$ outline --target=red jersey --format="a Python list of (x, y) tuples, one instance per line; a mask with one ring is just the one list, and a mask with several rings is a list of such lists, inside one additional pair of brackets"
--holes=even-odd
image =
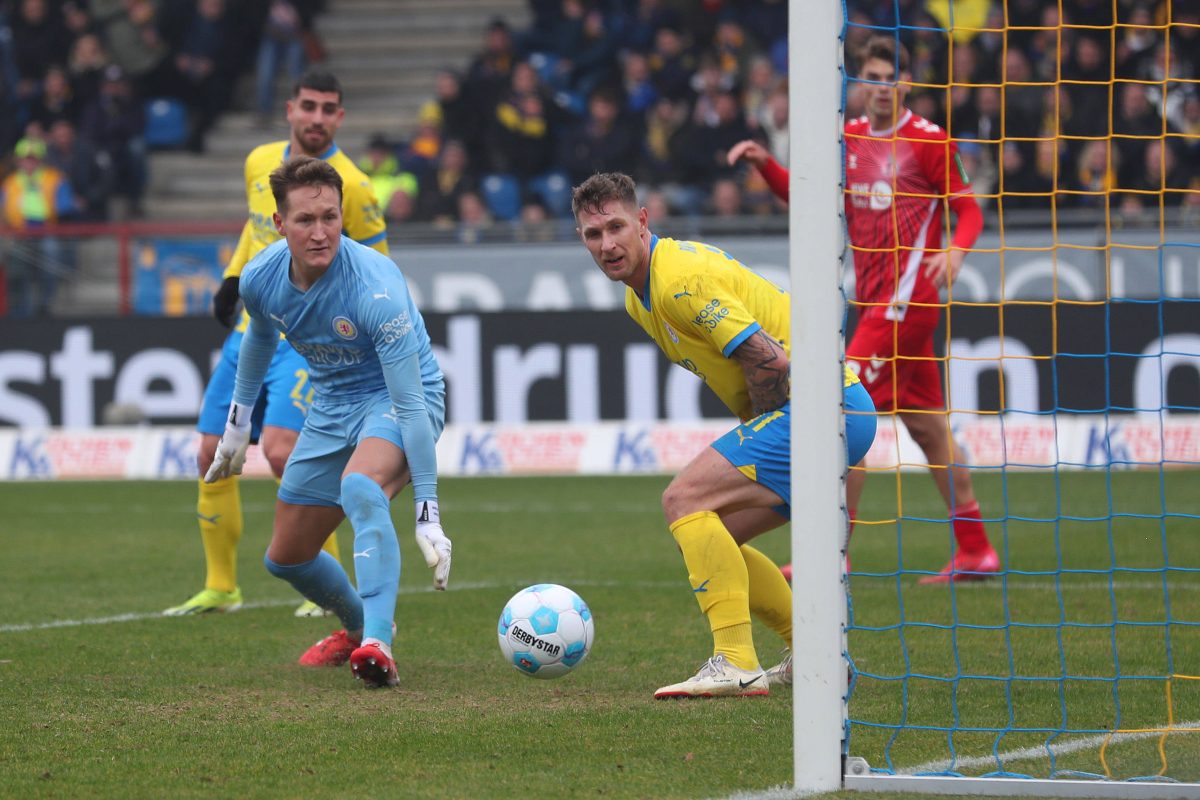
[(906, 109), (894, 129), (873, 131), (866, 116), (845, 122), (846, 191), (845, 210), (855, 266), (857, 300), (859, 304), (860, 316), (918, 323), (936, 323), (940, 307), (908, 304), (939, 304), (939, 290), (922, 269), (922, 260), (943, 247), (944, 207), (948, 198), (959, 220), (954, 246), (970, 249), (983, 224), (955, 146), (940, 127)]

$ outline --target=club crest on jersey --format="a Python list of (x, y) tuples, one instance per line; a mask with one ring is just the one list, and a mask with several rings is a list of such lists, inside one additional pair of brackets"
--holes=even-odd
[(332, 326), (335, 333), (340, 337), (346, 340), (352, 340), (356, 338), (357, 334), (357, 330), (354, 324), (345, 316), (338, 316), (333, 319)]

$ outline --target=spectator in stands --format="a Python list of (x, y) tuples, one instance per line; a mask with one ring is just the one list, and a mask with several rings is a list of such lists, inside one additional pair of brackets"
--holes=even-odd
[(84, 105), (92, 98), (96, 97), (99, 93), (104, 71), (111, 61), (99, 37), (96, 33), (85, 33), (74, 41), (71, 48), (67, 66), (69, 78), (74, 96)]
[(789, 100), (787, 87), (784, 83), (772, 93), (761, 110), (758, 122), (766, 140), (768, 148), (785, 168), (790, 165), (789, 155), (790, 140), (789, 127)]
[(1003, 211), (1022, 209), (1033, 209), (1050, 210), (1053, 190), (1053, 172), (1048, 177), (1043, 168), (1039, 168), (1036, 157), (1031, 157), (1032, 150), (1026, 142), (1006, 141), (1002, 147), (1002, 159), (1000, 167), (1002, 198), (1001, 202)]
[(671, 7), (666, 0), (637, 0), (636, 8), (623, 22), (625, 44), (633, 50), (644, 52), (649, 50), (655, 46), (657, 32), (663, 28), (682, 30), (683, 21), (678, 11)]
[(401, 150), (401, 168), (411, 171), (419, 175), (425, 175), (434, 169), (442, 149), (444, 138), (439, 119), (435, 114), (430, 113), (424, 108), (418, 115), (417, 125), (413, 135), (406, 145)]
[(457, 218), (459, 211), (459, 195), (475, 189), (475, 182), (470, 170), (468, 154), (463, 144), (456, 140), (447, 140), (443, 145), (436, 170), (421, 181), (417, 203), (417, 218), (443, 226), (452, 224)]
[(607, 87), (601, 87), (592, 93), (588, 101), (588, 116), (565, 134), (561, 142), (560, 164), (567, 173), (572, 184), (577, 185), (595, 173), (622, 169), (635, 162), (638, 152), (638, 137), (635, 123), (628, 117), (621, 114), (621, 105), (617, 91)]
[(30, 118), (47, 130), (58, 120), (63, 119), (77, 123), (80, 111), (65, 68), (60, 65), (53, 65), (47, 69), (42, 81), (42, 88), (38, 97), (31, 107)]
[(491, 109), (495, 104), (508, 85), (512, 68), (517, 58), (510, 28), (502, 18), (497, 17), (490, 22), (485, 31), (483, 50), (472, 61), (463, 85), (463, 90), (469, 101), (478, 108)]
[(738, 142), (751, 137), (751, 133), (742, 116), (742, 111), (736, 95), (732, 92), (721, 92), (716, 98), (714, 119), (704, 124), (694, 125), (687, 141), (685, 152), (681, 157), (685, 164), (687, 182), (708, 188), (716, 179), (731, 175), (734, 170), (728, 165), (727, 152)]
[(434, 85), (434, 97), (422, 106), (418, 117), (425, 119), (437, 119), (442, 137), (463, 142), (471, 152), (478, 152), (482, 149), (478, 144), (480, 137), (481, 115), (479, 110), (464, 93), (461, 74), (451, 68), (442, 68), (436, 73)]
[(770, 96), (779, 88), (786, 85), (774, 69), (769, 58), (759, 55), (751, 61), (742, 93), (741, 100), (746, 116), (747, 123), (754, 129), (758, 128), (765, 114), (769, 113), (766, 109)]
[(621, 59), (623, 88), (626, 99), (625, 112), (641, 117), (646, 114), (654, 105), (658, 99), (658, 93), (650, 79), (649, 63), (645, 54), (637, 51), (626, 50)]
[(93, 3), (92, 10), (112, 61), (121, 68), (131, 81), (137, 84), (136, 89), (143, 97), (170, 96), (175, 95), (177, 82), (168, 44), (159, 30), (158, 9), (151, 0), (104, 0)]
[(514, 237), (517, 241), (528, 242), (548, 242), (554, 240), (555, 232), (555, 226), (550, 218), (550, 214), (544, 202), (538, 196), (532, 195), (524, 198), (514, 228)]
[(1069, 204), (1077, 207), (1102, 209), (1106, 207), (1108, 195), (1118, 187), (1117, 177), (1120, 159), (1120, 151), (1108, 140), (1093, 140), (1085, 143), (1076, 159), (1074, 167), (1065, 177), (1065, 186), (1074, 193), (1069, 196)]
[(656, 32), (654, 48), (649, 55), (652, 82), (659, 95), (673, 99), (684, 99), (691, 96), (690, 83), (696, 64), (694, 56), (688, 51), (682, 34), (674, 28), (662, 27)]
[(18, 91), (19, 79), (14, 57), (14, 48), (11, 28), (8, 22), (8, 16), (0, 8), (0, 152), (8, 153), (20, 135), (20, 125), (26, 111)]
[[(618, 37), (608, 24), (602, 11), (596, 7), (585, 11), (580, 22), (579, 34), (565, 60), (569, 67), (567, 91), (580, 97), (588, 97), (594, 89), (602, 84), (614, 82), (618, 79), (617, 66)], [(577, 0), (565, 0), (566, 4)]]
[(493, 220), (487, 207), (481, 196), (476, 191), (464, 191), (457, 196), (457, 236), (460, 243), (467, 244), (473, 244), (479, 241), (493, 224)]
[(1159, 44), (1154, 49), (1152, 57), (1143, 63), (1137, 77), (1145, 83), (1148, 102), (1167, 123), (1171, 129), (1178, 130), (1183, 127), (1183, 109), (1187, 96), (1196, 91), (1197, 72), (1200, 62), (1193, 63), (1186, 51), (1171, 50), (1168, 68), (1168, 52), (1166, 44)]
[(547, 92), (540, 84), (538, 75), (529, 62), (521, 61), (514, 64), (509, 87), (491, 111), (487, 123), (487, 171), (496, 173), (512, 175), (523, 185), (552, 167), (554, 154), (554, 129), (558, 121), (551, 116), (555, 107)]
[[(395, 146), (381, 134), (374, 134), (368, 142), (363, 156), (356, 164), (369, 178), (376, 198), (381, 208), (388, 209), (392, 195), (398, 191), (402, 191), (410, 198), (415, 197), (418, 189), (418, 178), (412, 173), (401, 169)], [(403, 209), (403, 203), (398, 201), (397, 214)]]
[(1117, 29), (1116, 66), (1115, 78), (1133, 79), (1141, 72), (1144, 62), (1151, 58), (1157, 37), (1151, 8), (1147, 5), (1139, 4), (1130, 9), (1125, 25)]
[[(6, 226), (21, 234), (51, 226), (74, 213), (74, 194), (65, 176), (58, 170), (45, 164), (46, 146), (41, 140), (23, 138), (15, 146), (16, 168), (0, 185), (0, 206)], [(43, 235), (23, 236), (17, 235), (13, 240), (5, 259), (9, 284), (9, 293), (15, 317), (47, 314), (59, 276), (67, 272), (69, 267), (63, 243), (56, 237)]]
[(19, 81), (16, 94), (26, 103), (32, 102), (39, 93), (42, 81), (48, 69), (68, 51), (70, 42), (69, 34), (56, 7), (52, 7), (48, 0), (18, 0), (11, 22), (13, 37), (13, 52)]
[(687, 124), (688, 114), (687, 103), (662, 96), (655, 104), (646, 118), (644, 135), (641, 140), (639, 170), (645, 185), (660, 187), (664, 184), (677, 182), (683, 177), (676, 156), (681, 150), (683, 140), (691, 129)]
[(744, 213), (742, 191), (737, 181), (732, 178), (717, 179), (713, 184), (707, 207), (710, 215), (717, 217), (738, 217)]
[(79, 132), (106, 155), (112, 165), (115, 189), (114, 194), (124, 194), (128, 200), (127, 214), (141, 217), (143, 196), (147, 175), (146, 155), (144, 139), (145, 116), (143, 103), (136, 93), (129, 79), (120, 67), (114, 64), (106, 69), (99, 93), (84, 110)]
[(1127, 190), (1120, 195), (1120, 208), (1123, 213), (1135, 216), (1143, 212), (1152, 212), (1155, 219), (1160, 205), (1167, 208), (1176, 208), (1182, 205), (1186, 189), (1190, 188), (1191, 178), (1187, 168), (1179, 164), (1175, 149), (1168, 140), (1153, 139), (1148, 142), (1144, 150), (1139, 172), (1128, 182), (1122, 180), (1121, 188)]
[(300, 8), (293, 0), (270, 0), (257, 56), (256, 73), (256, 106), (260, 127), (269, 126), (274, 118), (275, 86), (281, 67), (292, 82), (298, 80), (304, 70), (305, 62), (303, 38), (303, 26)]
[(1143, 155), (1149, 138), (1163, 134), (1163, 125), (1154, 108), (1149, 104), (1147, 87), (1139, 83), (1125, 83), (1121, 86), (1112, 123), (1112, 133), (1120, 154), (1122, 171), (1119, 175), (1119, 184), (1130, 185), (1143, 163)]
[(237, 76), (228, 69), (234, 55), (227, 50), (232, 38), (227, 26), (225, 0), (196, 0), (194, 12), (185, 27), (184, 33), (174, 56), (174, 64), (180, 79), (180, 96), (189, 108), (189, 132), (187, 148), (194, 153), (204, 153), (207, 133), (229, 102), (232, 81)]
[(743, 27), (737, 19), (731, 16), (724, 16), (717, 24), (712, 44), (712, 51), (715, 55), (717, 67), (726, 80), (733, 86), (740, 86), (747, 80), (753, 60), (760, 54), (759, 49), (747, 35)]
[(388, 203), (384, 208), (385, 219), (389, 225), (413, 221), (417, 211), (416, 194), (400, 186), (389, 197)]
[(1108, 134), (1108, 111), (1111, 69), (1107, 55), (1107, 33), (1103, 44), (1091, 35), (1077, 35), (1071, 50), (1071, 56), (1062, 66), (1063, 91), (1068, 95), (1071, 109), (1070, 115), (1061, 120), (1061, 133), (1073, 136), (1103, 136)]
[(58, 119), (49, 126), (45, 163), (63, 172), (74, 192), (74, 218), (80, 221), (102, 221), (108, 218), (108, 199), (112, 189), (112, 171), (107, 155), (99, 152), (89, 141), (78, 136), (75, 124), (67, 119)]

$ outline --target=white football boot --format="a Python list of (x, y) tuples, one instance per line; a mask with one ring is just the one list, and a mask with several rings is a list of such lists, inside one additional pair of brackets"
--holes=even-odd
[(753, 670), (743, 670), (729, 663), (723, 655), (716, 655), (707, 660), (694, 677), (684, 682), (662, 687), (655, 692), (655, 699), (703, 697), (746, 696), (762, 696), (770, 694), (765, 674), (761, 668)]

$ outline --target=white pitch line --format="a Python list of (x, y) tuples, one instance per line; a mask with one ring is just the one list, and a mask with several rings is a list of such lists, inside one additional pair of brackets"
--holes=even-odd
[[(162, 612), (135, 612), (103, 617), (79, 619), (55, 620), (39, 623), (8, 624), (0, 625), (0, 633), (11, 633), (95, 625), (115, 624), (165, 618)], [(683, 581), (586, 581), (570, 581), (570, 585), (576, 587), (608, 588), (615, 587), (648, 588), (677, 588), (687, 584)], [(448, 592), (502, 589), (517, 589), (546, 581), (531, 581), (520, 582), (471, 582), (451, 583)], [(268, 608), (292, 605), (298, 602), (297, 597), (248, 602), (243, 604), (242, 609)], [(401, 587), (398, 595), (433, 594), (434, 590), (430, 587)]]

